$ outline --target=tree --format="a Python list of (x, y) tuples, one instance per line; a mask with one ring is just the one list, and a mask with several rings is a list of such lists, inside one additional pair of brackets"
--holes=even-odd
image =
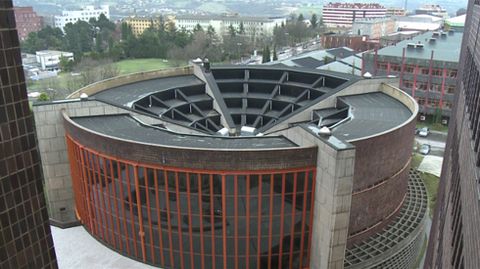
[(56, 50), (61, 50), (64, 42), (64, 36), (62, 31), (58, 28), (53, 28), (48, 26), (37, 32), (33, 32), (28, 35), (26, 40), (22, 44), (22, 50), (29, 53), (35, 53), (36, 51), (49, 49)]
[(76, 58), (78, 59), (82, 58), (84, 53), (91, 51), (94, 46), (93, 42), (94, 32), (91, 25), (84, 21), (78, 21), (73, 24), (69, 23), (64, 27), (65, 35), (65, 41), (64, 48), (65, 50), (73, 52)]
[(62, 71), (67, 72), (71, 72), (73, 70), (74, 62), (73, 60), (69, 60), (67, 57), (61, 56), (60, 59), (59, 65)]
[(241, 35), (244, 35), (245, 33), (245, 31), (243, 22), (244, 21), (240, 22), (238, 33)]
[(202, 26), (198, 23), (197, 24), (193, 30), (194, 33), (202, 31), (200, 32), (203, 32), (203, 30)]
[(273, 61), (277, 61), (278, 59), (276, 48), (274, 45), (273, 54)]
[(302, 13), (301, 12), (297, 18), (297, 21), (300, 22), (304, 22), (305, 19)]
[(228, 32), (230, 37), (235, 37), (236, 35), (236, 31), (232, 24), (230, 24), (228, 28)]
[(270, 62), (270, 50), (268, 44), (264, 49), (262, 55), (262, 63), (265, 63)]
[(311, 26), (314, 30), (318, 25), (318, 19), (316, 14), (314, 13), (313, 13), (310, 20)]
[(456, 16), (460, 16), (466, 14), (467, 12), (467, 10), (465, 8), (461, 8), (456, 11)]
[(37, 100), (40, 101), (45, 101), (43, 102), (48, 101), (50, 100), (50, 98), (47, 93), (43, 92), (39, 95), (39, 96)]

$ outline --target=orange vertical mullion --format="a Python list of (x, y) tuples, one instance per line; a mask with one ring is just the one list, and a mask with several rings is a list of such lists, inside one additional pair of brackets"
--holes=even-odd
[(141, 201), (139, 185), (138, 171), (138, 167), (137, 166), (133, 166), (134, 172), (134, 180), (136, 196), (136, 201), (138, 214), (139, 224), (139, 233), (141, 245), (142, 257), (144, 262), (146, 262), (146, 257), (145, 240), (145, 236), (143, 224), (143, 218), (142, 214)]
[(257, 215), (257, 269), (262, 269), (260, 268), (261, 254), (261, 221), (262, 213), (261, 215), (262, 209), (262, 175), (258, 175), (259, 180), (258, 185), (258, 195), (257, 202), (258, 200)]
[(309, 231), (307, 255), (308, 263), (310, 260), (311, 251), (312, 237), (312, 231), (313, 219), (313, 215), (315, 192), (316, 174), (316, 170), (313, 170), (312, 173), (313, 173), (312, 178), (312, 187), (310, 197), (311, 197), (310, 214), (309, 227)]
[(149, 233), (150, 247), (152, 263), (155, 264), (155, 259), (153, 239), (153, 232), (151, 218), (151, 212), (150, 197), (149, 192), (148, 177), (148, 173), (147, 168), (143, 167), (144, 171), (144, 175), (146, 194), (146, 205), (147, 213), (148, 225)]
[(190, 173), (186, 173), (187, 195), (187, 206), (189, 222), (189, 228), (188, 226), (189, 231), (189, 235), (190, 259), (191, 257), (190, 264), (191, 268), (194, 268), (194, 263), (193, 244), (193, 235), (192, 222), (191, 203), (191, 196), (190, 177)]
[(234, 254), (234, 265), (235, 269), (239, 268), (238, 267), (238, 185), (238, 177), (236, 174), (234, 177)]
[(292, 268), (293, 262), (293, 258), (294, 236), (295, 221), (296, 205), (296, 196), (297, 182), (297, 178), (298, 176), (296, 171), (294, 174), (294, 184), (292, 192), (292, 198), (293, 202), (292, 206), (291, 219), (290, 240), (290, 244), (289, 263), (289, 268)]
[(94, 197), (92, 197), (93, 195), (93, 191), (91, 185), (91, 181), (89, 169), (86, 164), (87, 160), (85, 155), (88, 154), (83, 148), (80, 148), (81, 153), (82, 167), (83, 172), (85, 180), (84, 183), (86, 189), (88, 212), (89, 210), (89, 215), (90, 231), (94, 234), (96, 235), (96, 226), (94, 223), (94, 216), (93, 207), (93, 201)]
[(205, 269), (205, 262), (204, 243), (204, 236), (203, 217), (203, 211), (202, 204), (203, 206), (202, 197), (202, 179), (201, 174), (197, 174), (198, 182), (198, 202), (199, 206), (200, 226), (200, 233), (201, 253), (201, 269)]
[(250, 175), (247, 175), (246, 181), (247, 179), (246, 186), (246, 258), (246, 269), (249, 269), (249, 252), (250, 240), (249, 236), (250, 230)]
[(128, 198), (129, 204), (131, 225), (133, 240), (133, 242), (135, 257), (138, 257), (137, 240), (135, 229), (135, 221), (133, 213), (133, 205), (131, 193), (131, 188), (130, 173), (129, 164), (125, 163), (126, 173)]
[(227, 269), (227, 237), (226, 239), (227, 234), (226, 229), (227, 229), (226, 220), (226, 179), (225, 175), (222, 175), (222, 185), (221, 183), (222, 189), (222, 226), (223, 246), (223, 269)]
[(279, 239), (280, 237), (279, 248), (279, 262), (278, 260), (279, 265), (278, 268), (282, 268), (283, 245), (284, 227), (285, 218), (284, 214), (285, 206), (285, 189), (286, 179), (286, 175), (284, 172), (282, 175), (282, 183), (281, 200), (281, 205), (280, 222), (281, 220), (280, 229), (280, 234)]
[[(117, 162), (117, 170), (119, 183), (120, 191), (121, 206), (122, 210), (123, 221), (123, 225), (125, 237), (125, 242), (127, 253), (130, 257), (130, 248), (129, 241), (130, 237), (128, 233), (128, 231), (126, 219), (126, 213), (124, 201), (124, 192), (122, 180), (123, 178), (121, 172), (121, 167), (120, 169), (121, 164), (118, 160)], [(126, 168), (126, 164), (124, 164), (125, 166)]]
[[(114, 160), (110, 159), (110, 164), (111, 162), (110, 168), (110, 172), (112, 180), (113, 199), (114, 203), (116, 217), (116, 221), (117, 233), (118, 234), (117, 238), (121, 247), (122, 252), (123, 250), (123, 246), (121, 238), (119, 211), (118, 210), (117, 195), (116, 186), (113, 167), (113, 161)], [(117, 161), (117, 165), (118, 167), (118, 163)], [(117, 179), (118, 181), (118, 177), (117, 175)]]
[(155, 200), (156, 205), (158, 229), (159, 235), (159, 242), (160, 252), (161, 266), (164, 267), (165, 263), (164, 251), (163, 240), (163, 234), (162, 236), (163, 231), (162, 227), (160, 206), (159, 197), (158, 176), (158, 170), (154, 168), (154, 179), (156, 202)]
[(177, 219), (178, 225), (177, 223), (178, 231), (179, 243), (180, 261), (180, 265), (181, 269), (183, 269), (184, 268), (183, 243), (182, 228), (182, 224), (180, 206), (180, 201), (179, 182), (178, 173), (179, 172), (175, 171), (175, 181), (176, 189), (177, 215)]
[(109, 242), (108, 231), (108, 223), (106, 219), (107, 218), (106, 213), (105, 199), (104, 198), (101, 174), (100, 170), (99, 157), (99, 156), (93, 153), (91, 154), (96, 157), (96, 164), (97, 165), (93, 164), (94, 168), (95, 168), (93, 172), (96, 179), (99, 187), (99, 192), (98, 190), (97, 195), (99, 198), (99, 203), (100, 207), (99, 211), (102, 219), (102, 229), (103, 239)]
[(116, 250), (116, 242), (114, 232), (114, 227), (113, 214), (111, 204), (111, 198), (109, 188), (107, 187), (108, 181), (108, 177), (107, 164), (104, 156), (102, 158), (104, 165), (104, 172), (105, 186), (105, 190), (108, 200), (108, 206), (110, 213), (109, 215), (111, 224), (112, 226), (110, 230), (111, 230), (111, 237), (113, 242), (113, 246)]
[(169, 250), (171, 267), (174, 267), (173, 246), (172, 231), (172, 229), (170, 216), (171, 212), (170, 203), (170, 198), (168, 180), (168, 175), (166, 170), (163, 170), (164, 174), (165, 185), (166, 199), (167, 220), (168, 228)]
[(273, 229), (272, 225), (273, 219), (273, 203), (274, 183), (274, 176), (272, 173), (270, 176), (270, 192), (269, 211), (269, 224), (268, 243), (268, 266), (267, 264), (268, 269), (272, 268), (271, 267), (272, 247), (272, 237)]
[[(91, 186), (93, 197), (93, 203), (92, 205), (96, 207), (100, 207), (100, 204), (95, 204), (96, 202), (100, 203), (100, 198), (97, 199), (99, 196), (95, 186), (97, 184), (94, 169), (94, 167), (90, 167), (90, 164), (94, 166), (93, 161), (94, 160), (90, 161), (91, 159), (91, 154), (94, 154), (87, 151), (86, 150), (87, 156), (87, 160), (89, 164), (89, 165), (87, 169), (89, 174), (92, 185)], [(99, 225), (100, 225), (99, 221), (101, 221), (100, 211), (98, 208), (93, 212), (99, 212), (98, 217), (96, 213), (95, 216), (95, 225), (96, 235), (102, 237), (100, 238), (104, 239), (103, 232), (103, 228), (100, 232), (98, 226)]]
[(301, 235), (300, 250), (300, 266), (303, 267), (303, 263), (304, 241), (306, 216), (307, 202), (308, 179), (308, 173), (309, 172), (305, 171), (304, 185), (303, 196), (302, 217)]
[(80, 220), (83, 222), (84, 206), (85, 205), (81, 202), (85, 200), (83, 196), (83, 191), (81, 191), (81, 186), (79, 183), (80, 180), (78, 164), (78, 160), (76, 152), (76, 148), (72, 145), (71, 141), (70, 141), (67, 136), (66, 141), (67, 149), (69, 161), (71, 169), (72, 182), (72, 186), (74, 190), (75, 206), (78, 215), (80, 216)]
[(214, 200), (215, 202), (213, 187), (213, 175), (211, 174), (209, 175), (210, 185), (210, 208), (211, 228), (211, 233), (212, 253), (212, 268), (215, 269), (216, 265), (216, 261), (215, 242), (215, 227), (214, 208)]

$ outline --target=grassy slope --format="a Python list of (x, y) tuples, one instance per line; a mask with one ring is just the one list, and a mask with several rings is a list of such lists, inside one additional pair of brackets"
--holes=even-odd
[[(171, 68), (172, 67), (183, 66), (187, 64), (182, 62), (168, 61), (168, 62), (162, 59), (134, 59), (130, 60), (125, 60), (114, 63), (118, 66), (120, 74), (118, 75), (123, 75), (131, 73)], [(46, 90), (49, 86), (47, 80), (52, 80), (56, 82), (51, 84), (59, 85), (59, 87), (66, 88), (68, 80), (72, 78), (70, 73), (60, 73), (57, 77), (45, 80), (38, 81), (34, 81), (28, 85), (28, 91), (37, 91), (42, 92)]]
[[(437, 197), (438, 188), (439, 182), (439, 178), (431, 174), (421, 172), (421, 177), (426, 187), (427, 191), (428, 198), (429, 204), (429, 213), (430, 217), (432, 217)], [(417, 169), (423, 159), (423, 156), (419, 154), (413, 154), (411, 166), (412, 168)]]
[(172, 67), (184, 65), (177, 62), (168, 61), (161, 59), (133, 59), (131, 60), (125, 60), (117, 62), (116, 63), (120, 71), (120, 75), (138, 72), (155, 70), (160, 69), (164, 69)]

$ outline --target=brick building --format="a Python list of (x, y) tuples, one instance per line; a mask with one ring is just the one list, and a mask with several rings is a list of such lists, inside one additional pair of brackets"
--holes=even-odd
[(29, 33), (34, 32), (38, 32), (42, 27), (42, 17), (37, 15), (37, 14), (32, 7), (15, 7), (14, 10), (16, 24), (19, 37), (22, 42), (27, 38)]
[(477, 42), (480, 13), (479, 1), (469, 1), (460, 61), (459, 67), (458, 88), (455, 94), (454, 108), (450, 122), (447, 142), (443, 164), (442, 173), (427, 253), (425, 268), (480, 268), (480, 191), (479, 176), (480, 154), (479, 105), (480, 85), (479, 81), (480, 63), (479, 59), (480, 53), (480, 47)]
[(460, 52), (460, 43), (462, 39), (462, 33), (452, 32), (428, 32), (390, 46), (364, 54), (363, 59), (363, 73), (368, 71), (374, 76), (394, 75), (400, 78), (399, 87), (416, 99), (420, 107), (420, 113), (424, 115), (434, 115), (439, 113), (446, 118), (450, 116), (453, 103), (453, 97), (456, 88), (457, 70)]
[(36, 141), (35, 128), (32, 115), (27, 97), (26, 85), (22, 66), (18, 35), (15, 29), (15, 18), (11, 0), (1, 0), (0, 5), (0, 268), (57, 268), (56, 257), (52, 240), (43, 187), (43, 177), (39, 153)]
[(119, 253), (153, 265), (169, 268), (362, 268), (377, 266), (385, 268), (412, 268), (422, 244), (427, 203), (425, 189), (418, 176), (410, 171), (411, 147), (418, 108), (414, 100), (391, 84), (398, 80), (388, 78), (364, 79), (350, 75), (318, 70), (303, 70), (281, 66), (223, 66), (204, 67), (196, 65), (172, 70), (139, 73), (93, 84), (73, 94), (66, 101), (34, 105), (34, 110), (44, 171), (52, 175), (46, 186), (47, 190), (56, 189), (62, 196), (48, 196), (53, 219), (64, 222), (80, 221), (93, 236)]
[(333, 3), (331, 2), (323, 6), (322, 16), (322, 20), (325, 26), (330, 27), (352, 27), (353, 22), (358, 19), (377, 18), (385, 17), (386, 15), (387, 9), (383, 6), (377, 3)]
[(383, 18), (375, 18), (359, 19), (353, 22), (352, 33), (359, 35), (367, 36), (371, 39), (379, 40), (382, 37), (392, 33), (396, 32), (396, 23), (394, 19), (389, 17)]

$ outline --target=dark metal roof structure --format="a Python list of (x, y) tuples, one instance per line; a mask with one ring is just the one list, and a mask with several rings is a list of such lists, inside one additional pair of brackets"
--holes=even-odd
[[(382, 92), (377, 92), (336, 97), (334, 107), (329, 106), (321, 109), (311, 109), (312, 106), (320, 103), (329, 96), (340, 92), (360, 79), (352, 75), (342, 74), (321, 70), (267, 66), (221, 66), (212, 68), (210, 72), (203, 71), (201, 79), (191, 75), (168, 77), (136, 82), (102, 91), (94, 95), (95, 99), (190, 128), (212, 136), (192, 136), (174, 133), (166, 130), (144, 125), (125, 115), (116, 117), (112, 116), (79, 118), (74, 118), (75, 122), (100, 133), (143, 142), (185, 147), (246, 148), (272, 148), (293, 147), (297, 146), (283, 137), (256, 137), (255, 135), (266, 133), (273, 127), (300, 113), (308, 113), (311, 120), (297, 123), (321, 127), (326, 126), (330, 128), (334, 136), (346, 141), (362, 138), (387, 131), (406, 122), (412, 116), (412, 111), (396, 99)], [(237, 136), (246, 135), (241, 132), (242, 127), (249, 127), (254, 132), (247, 134), (247, 140), (219, 137), (219, 131), (225, 128), (235, 131)], [(288, 126), (296, 125), (295, 121)]]

